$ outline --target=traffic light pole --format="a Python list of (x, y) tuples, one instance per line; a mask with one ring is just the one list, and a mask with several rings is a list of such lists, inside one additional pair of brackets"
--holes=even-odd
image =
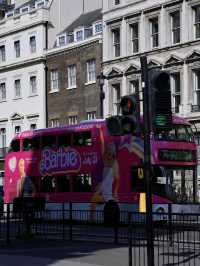
[(154, 266), (154, 241), (153, 236), (154, 236), (153, 232), (152, 209), (152, 188), (151, 183), (152, 185), (151, 166), (151, 150), (150, 139), (151, 127), (150, 120), (151, 122), (150, 105), (150, 101), (149, 84), (148, 73), (147, 60), (146, 56), (142, 56), (140, 59), (141, 65), (141, 72), (143, 95), (143, 111), (144, 133), (144, 172), (146, 188), (146, 221), (147, 243), (147, 250), (148, 266)]

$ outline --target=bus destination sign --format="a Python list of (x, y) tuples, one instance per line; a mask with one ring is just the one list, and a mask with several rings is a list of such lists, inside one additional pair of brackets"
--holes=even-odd
[(159, 155), (158, 153), (159, 160), (166, 161), (170, 161), (187, 162), (192, 162), (196, 161), (196, 155), (195, 151), (191, 150), (183, 150), (165, 149), (159, 149)]

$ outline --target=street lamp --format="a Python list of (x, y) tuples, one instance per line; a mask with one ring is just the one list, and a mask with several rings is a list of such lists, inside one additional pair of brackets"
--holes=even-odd
[(103, 118), (103, 102), (105, 98), (105, 93), (103, 89), (104, 83), (105, 78), (106, 80), (106, 76), (103, 75), (103, 72), (101, 72), (100, 75), (97, 76), (98, 82), (99, 80), (100, 94), (100, 117)]

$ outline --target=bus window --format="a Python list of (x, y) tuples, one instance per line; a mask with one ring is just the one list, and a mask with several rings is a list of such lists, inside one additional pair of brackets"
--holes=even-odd
[(37, 137), (33, 137), (35, 138), (28, 138), (23, 140), (23, 151), (26, 151), (39, 149), (40, 145), (40, 139)]
[(190, 139), (188, 139), (189, 136), (188, 135), (185, 127), (181, 125), (178, 125), (176, 129), (177, 131), (177, 138), (178, 140), (182, 140), (186, 141)]
[(171, 129), (167, 129), (157, 130), (156, 131), (154, 135), (155, 135), (155, 139), (158, 140), (176, 141), (185, 141), (194, 142), (194, 139), (192, 131), (190, 126), (186, 125), (177, 125), (175, 123)]
[(71, 144), (71, 134), (67, 133), (68, 134), (62, 134), (58, 135), (58, 146), (60, 147), (64, 146), (65, 147), (69, 147)]
[(56, 178), (53, 176), (43, 176), (41, 179), (41, 192), (56, 192)]
[(91, 191), (92, 181), (91, 183), (92, 178), (91, 180), (91, 175), (89, 174), (80, 174), (72, 177), (73, 183), (73, 191), (76, 192), (89, 192)]
[(73, 145), (78, 146), (91, 146), (92, 144), (91, 132), (89, 131), (84, 131), (82, 132), (75, 132), (73, 135)]
[(193, 134), (191, 126), (186, 126), (186, 130), (188, 135), (188, 139), (190, 142), (194, 142), (195, 141), (194, 138), (194, 134)]
[(10, 145), (9, 152), (16, 152), (20, 151), (20, 140), (18, 139), (14, 140), (13, 140)]
[(47, 136), (43, 136), (42, 139), (42, 148), (48, 147), (49, 148), (55, 148), (56, 146), (56, 136), (54, 135), (51, 135)]
[(70, 176), (64, 175), (60, 175), (62, 176), (57, 176), (57, 192), (70, 192)]

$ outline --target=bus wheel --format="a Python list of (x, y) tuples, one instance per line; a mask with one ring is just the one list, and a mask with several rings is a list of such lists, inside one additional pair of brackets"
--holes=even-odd
[(117, 226), (119, 224), (120, 220), (120, 210), (117, 202), (113, 200), (109, 200), (108, 203), (107, 201), (104, 207), (104, 224), (107, 226)]

